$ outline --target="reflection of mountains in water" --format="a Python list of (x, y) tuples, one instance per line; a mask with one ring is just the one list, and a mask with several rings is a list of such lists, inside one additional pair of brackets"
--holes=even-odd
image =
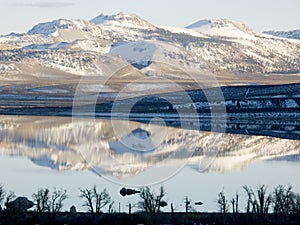
[(104, 174), (118, 177), (131, 176), (153, 167), (160, 167), (186, 164), (196, 170), (208, 172), (224, 172), (241, 169), (256, 160), (288, 158), (299, 155), (300, 141), (283, 139), (261, 136), (241, 135), (205, 132), (153, 125), (149, 125), (135, 122), (102, 120), (76, 119), (57, 117), (23, 117), (1, 116), (0, 148), (1, 154), (28, 157), (37, 165), (44, 166), (59, 170), (79, 170), (90, 169)]
[[(130, 115), (130, 120), (141, 122), (148, 123), (155, 117), (163, 118), (165, 123), (170, 126), (205, 131), (223, 132), (235, 134), (261, 135), (300, 140), (300, 84), (289, 84), (287, 85), (255, 85), (213, 88), (183, 92), (179, 92), (127, 99), (123, 101), (117, 101), (113, 102), (112, 110), (118, 111), (119, 119), (123, 119), (121, 113), (123, 109), (131, 108)], [(101, 109), (110, 110), (110, 104), (104, 104), (98, 107), (98, 112), (101, 116)]]
[[(0, 109), (0, 114), (19, 115), (70, 116), (86, 116), (104, 118), (111, 118), (115, 120), (128, 120), (144, 123), (156, 123), (160, 124), (164, 123), (169, 126), (186, 129), (206, 131), (223, 132), (235, 134), (261, 135), (300, 140), (300, 84), (287, 84), (285, 85), (254, 85), (217, 87), (198, 90), (157, 94), (151, 94), (144, 96), (139, 96), (142, 92), (134, 93), (119, 93), (119, 101), (116, 97), (116, 93), (96, 93), (98, 98), (98, 104), (94, 105), (96, 100), (91, 102), (83, 96), (78, 96), (74, 99), (66, 100), (64, 95), (46, 96), (36, 99), (31, 96), (26, 95), (26, 99), (22, 100), (21, 96), (12, 95), (7, 97), (4, 101), (0, 101), (1, 106)], [(53, 101), (63, 101), (67, 101), (59, 107), (53, 105)], [(163, 120), (155, 120), (155, 118), (160, 118)], [(107, 100), (103, 104), (103, 99)]]

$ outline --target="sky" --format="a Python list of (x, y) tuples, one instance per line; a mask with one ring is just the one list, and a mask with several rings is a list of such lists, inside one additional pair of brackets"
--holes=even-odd
[(184, 27), (198, 20), (208, 18), (225, 18), (239, 21), (248, 25), (255, 30), (259, 32), (266, 30), (283, 30), (300, 29), (300, 0), (202, 0), (174, 0), (170, 1), (164, 0), (154, 0), (148, 1), (132, 0), (53, 0), (0, 0), (0, 34), (7, 34), (13, 32), (26, 32), (37, 23), (49, 21), (60, 18), (73, 19), (82, 19), (89, 20), (102, 13), (107, 14), (115, 14), (119, 12), (129, 13), (134, 13), (154, 24), (179, 27)]

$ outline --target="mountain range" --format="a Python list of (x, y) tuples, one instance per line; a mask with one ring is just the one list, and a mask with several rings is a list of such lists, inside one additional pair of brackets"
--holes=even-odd
[[(53, 74), (64, 77), (73, 76), (108, 76), (103, 71), (102, 67), (113, 62), (122, 65), (128, 65), (127, 73), (135, 74), (139, 77), (158, 77), (163, 75), (169, 78), (181, 79), (180, 70), (181, 66), (194, 68), (196, 72), (203, 66), (215, 73), (227, 72), (232, 73), (256, 74), (277, 73), (283, 74), (300, 72), (300, 41), (296, 39), (288, 39), (297, 36), (297, 30), (291, 34), (274, 32), (258, 33), (242, 23), (225, 19), (207, 19), (198, 21), (184, 28), (178, 28), (154, 25), (134, 14), (127, 15), (123, 13), (113, 15), (100, 15), (88, 21), (84, 20), (77, 20), (59, 19), (37, 24), (26, 33), (18, 34), (14, 33), (0, 36), (0, 78), (4, 80), (21, 80), (38, 78)], [(176, 65), (177, 69), (173, 69), (172, 65)]]

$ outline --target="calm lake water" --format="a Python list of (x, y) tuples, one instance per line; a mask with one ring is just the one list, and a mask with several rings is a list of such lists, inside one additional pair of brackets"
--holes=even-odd
[[(183, 201), (185, 196), (189, 196), (193, 201), (203, 201), (205, 205), (195, 209), (203, 211), (217, 211), (216, 196), (223, 188), (229, 199), (239, 192), (242, 199), (244, 195), (242, 185), (250, 185), (254, 188), (259, 184), (268, 184), (270, 192), (277, 184), (292, 184), (295, 191), (300, 192), (300, 153), (300, 141), (258, 136), (235, 135), (186, 130), (158, 125), (151, 125), (125, 121), (114, 121), (98, 119), (89, 119), (52, 117), (0, 116), (0, 170), (0, 181), (7, 190), (13, 190), (19, 195), (30, 197), (39, 187), (54, 187), (67, 189), (70, 197), (66, 202), (65, 210), (74, 204), (78, 210), (85, 210), (82, 206), (83, 202), (79, 197), (79, 188), (88, 188), (95, 184), (101, 189), (107, 188), (113, 199), (117, 211), (119, 203), (122, 211), (126, 211), (128, 203), (138, 203), (138, 196), (120, 197), (119, 190), (123, 187), (138, 187), (150, 184), (154, 189), (163, 184), (167, 193), (166, 200), (173, 203), (177, 211), (184, 210)], [(245, 204), (240, 203), (242, 210)], [(168, 205), (165, 210), (169, 210)]]

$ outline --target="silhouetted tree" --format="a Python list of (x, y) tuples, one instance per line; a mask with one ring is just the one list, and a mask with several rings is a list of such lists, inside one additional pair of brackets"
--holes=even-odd
[(218, 202), (219, 211), (224, 214), (228, 212), (228, 200), (227, 200), (225, 195), (224, 190), (218, 193), (218, 195), (217, 204)]
[(80, 189), (81, 195), (80, 193), (80, 197), (85, 199), (85, 204), (84, 202), (83, 206), (87, 207), (89, 212), (93, 213), (95, 212), (94, 207), (94, 198), (93, 189)]
[(97, 191), (97, 188), (95, 184), (91, 189), (80, 189), (80, 197), (85, 199), (85, 204), (84, 202), (83, 206), (87, 207), (89, 212), (94, 213), (98, 213), (102, 211), (100, 210), (111, 202), (111, 198), (109, 194), (106, 189), (100, 192)]
[(156, 217), (157, 215), (160, 211), (161, 203), (164, 202), (166, 203), (163, 199), (165, 195), (165, 192), (163, 186), (161, 186), (157, 195), (155, 192), (156, 191), (151, 191), (149, 187), (141, 188), (140, 191), (140, 197), (142, 200), (138, 203), (138, 207), (146, 212), (147, 216), (147, 223), (150, 224), (155, 224)]
[(189, 196), (186, 196), (184, 200), (185, 210), (186, 214), (190, 211), (195, 211), (195, 210), (192, 206), (191, 204), (192, 200), (187, 197)]
[(105, 189), (99, 193), (99, 191), (98, 193), (95, 185), (93, 189), (94, 190), (94, 194), (96, 199), (96, 213), (100, 212), (102, 208), (109, 204), (111, 202), (111, 198), (109, 194), (106, 189)]
[(250, 211), (250, 206), (252, 211), (255, 215), (254, 219), (255, 218), (260, 224), (264, 224), (265, 214), (267, 214), (269, 210), (272, 201), (272, 197), (271, 194), (267, 194), (267, 186), (263, 185), (259, 185), (257, 188), (257, 193), (253, 192), (252, 188), (250, 187), (245, 186), (243, 187), (246, 192), (248, 197), (247, 204), (247, 213), (251, 212)]
[(111, 214), (115, 212), (114, 203), (116, 202), (112, 201), (111, 201), (108, 206), (108, 213)]
[(232, 206), (232, 212), (234, 213), (238, 213), (239, 211), (238, 206), (239, 208), (239, 195), (237, 192), (235, 198), (232, 198), (230, 202)]
[(289, 212), (289, 204), (292, 187), (290, 186), (286, 187), (282, 185), (279, 185), (274, 188), (273, 197), (273, 212), (277, 214), (281, 213), (284, 214)]
[(158, 194), (157, 194), (153, 191), (151, 191), (149, 187), (142, 188), (140, 191), (140, 199), (141, 197), (142, 201), (140, 201), (138, 205), (140, 209), (146, 210), (145, 211), (145, 212), (154, 214), (159, 212), (160, 210), (160, 204), (163, 200), (164, 195), (165, 197), (165, 192), (163, 186), (161, 186)]
[(63, 203), (68, 197), (67, 192), (66, 190), (58, 189), (54, 188), (54, 190), (49, 201), (50, 201), (50, 208), (51, 212), (60, 212), (63, 207)]
[(247, 195), (247, 201), (246, 212), (249, 213), (250, 213), (252, 204), (253, 204), (253, 198), (252, 200), (253, 193), (252, 188), (245, 185), (244, 184), (243, 188), (245, 191)]
[[(287, 221), (288, 214), (295, 213), (297, 208), (297, 196), (292, 190), (292, 186), (290, 185), (286, 186), (286, 187), (282, 185), (279, 185), (274, 188), (272, 200), (273, 200), (273, 211), (279, 220), (278, 222), (286, 223)], [(277, 215), (280, 214), (279, 216)]]
[(67, 192), (66, 190), (58, 189), (54, 188), (52, 195), (48, 188), (39, 188), (37, 192), (32, 195), (33, 199), (35, 203), (37, 212), (54, 212), (52, 213), (60, 212), (63, 207), (63, 203), (67, 198)]
[(38, 189), (37, 193), (35, 193), (32, 195), (34, 202), (35, 203), (37, 212), (49, 212), (50, 210), (49, 202), (50, 198), (50, 190), (47, 188), (42, 188)]

